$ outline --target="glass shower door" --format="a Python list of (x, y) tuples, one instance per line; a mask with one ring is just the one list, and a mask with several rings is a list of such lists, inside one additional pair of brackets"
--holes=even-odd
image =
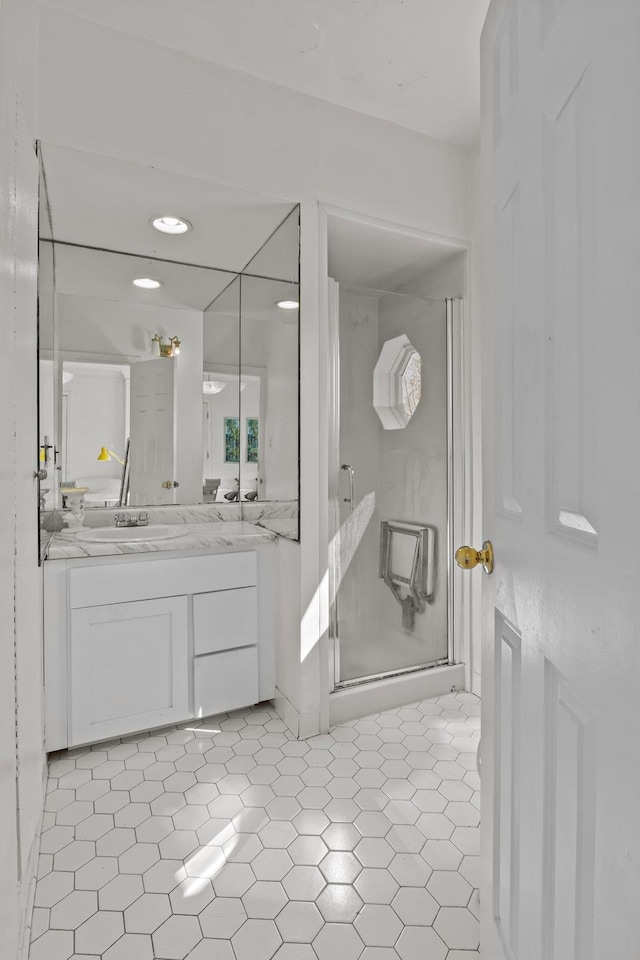
[(335, 686), (343, 686), (449, 662), (450, 478), (450, 336), (446, 301), (336, 285), (332, 286), (334, 435), (331, 454), (333, 534), (330, 563)]

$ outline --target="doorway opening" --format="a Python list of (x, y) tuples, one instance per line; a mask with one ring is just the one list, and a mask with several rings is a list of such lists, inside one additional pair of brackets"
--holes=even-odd
[[(463, 533), (464, 452), (462, 448), (462, 325), (466, 254), (462, 248), (332, 213), (327, 218), (329, 291), (329, 598), (329, 653), (330, 713), (336, 721), (377, 707), (375, 690), (391, 680), (396, 701), (416, 699), (438, 677), (436, 693), (465, 685), (461, 640), (464, 600), (453, 563), (453, 545)], [(353, 706), (333, 710), (352, 693)]]

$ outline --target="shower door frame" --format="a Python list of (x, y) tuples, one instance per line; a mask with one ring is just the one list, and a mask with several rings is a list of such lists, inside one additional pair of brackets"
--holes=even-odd
[(329, 414), (328, 451), (329, 485), (329, 553), (328, 564), (329, 606), (329, 670), (330, 692), (423, 671), (460, 662), (459, 652), (463, 649), (464, 630), (469, 621), (470, 593), (454, 562), (455, 544), (467, 542), (470, 523), (465, 507), (470, 493), (467, 489), (469, 467), (465, 455), (466, 441), (470, 434), (465, 415), (466, 403), (465, 375), (467, 370), (464, 343), (464, 300), (447, 296), (442, 302), (446, 317), (447, 425), (447, 656), (433, 661), (347, 680), (340, 680), (339, 586), (336, 576), (337, 535), (340, 527), (340, 380), (339, 284), (330, 278), (328, 282)]

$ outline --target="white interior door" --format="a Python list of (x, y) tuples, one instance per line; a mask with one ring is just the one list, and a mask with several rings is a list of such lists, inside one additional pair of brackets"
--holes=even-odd
[(495, 547), (496, 570), (484, 579), (483, 670), (483, 801), (484, 857), (482, 957), (524, 960), (629, 960), (640, 956), (640, 779), (637, 760), (640, 725), (640, 601), (637, 503), (640, 471), (640, 447), (636, 438), (640, 402), (638, 292), (640, 181), (640, 5), (634, 0), (495, 0), (490, 8), (482, 44), (485, 235), (487, 268), (483, 314), (485, 409), (484, 526)]
[(170, 357), (137, 362), (131, 365), (130, 411), (131, 433), (130, 458), (130, 505), (149, 505), (178, 502), (178, 483), (176, 479), (176, 450), (177, 442), (176, 419), (176, 361)]

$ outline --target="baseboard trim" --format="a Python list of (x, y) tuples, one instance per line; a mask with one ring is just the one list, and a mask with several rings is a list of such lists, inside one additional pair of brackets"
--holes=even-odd
[(43, 767), (42, 800), (42, 809), (37, 828), (31, 848), (24, 867), (20, 891), (20, 918), (18, 955), (17, 960), (28, 960), (30, 947), (33, 912), (34, 907), (43, 821), (46, 792), (48, 769), (45, 755)]
[(454, 689), (465, 690), (465, 664), (457, 664), (437, 667), (337, 690), (329, 696), (329, 716), (331, 726), (375, 713), (421, 700), (444, 695)]
[(302, 714), (283, 693), (276, 687), (274, 702), (276, 711), (296, 739), (307, 739), (320, 734), (320, 710)]

